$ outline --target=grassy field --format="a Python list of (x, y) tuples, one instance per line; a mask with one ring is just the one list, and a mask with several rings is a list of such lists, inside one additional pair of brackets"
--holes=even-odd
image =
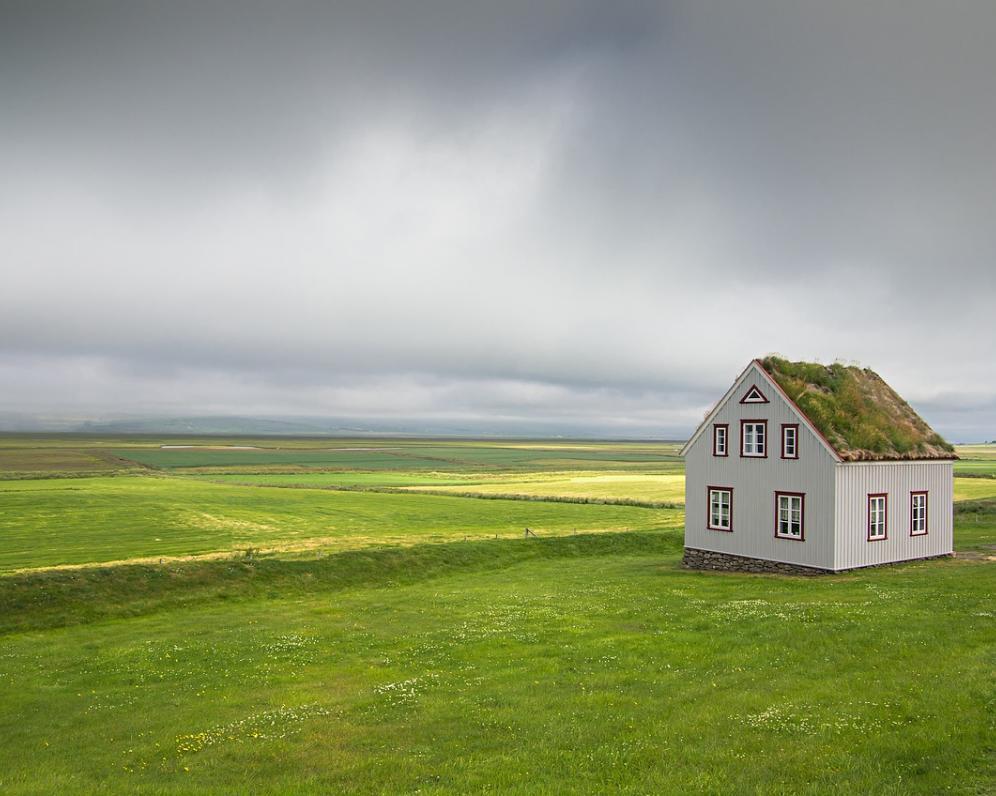
[[(526, 527), (543, 536), (580, 532), (681, 528), (684, 514), (678, 509), (510, 499), (487, 500), (434, 494), (329, 490), (302, 483), (296, 488), (270, 488), (189, 478), (129, 475), (64, 479), (23, 479), (0, 482), (0, 573), (21, 569), (150, 558), (236, 553), (250, 549), (321, 553), (374, 545), (520, 536)], [(580, 497), (670, 500), (682, 501), (683, 482), (681, 476), (632, 476), (632, 480), (615, 476), (582, 476), (575, 481), (558, 477), (547, 480), (541, 475), (532, 480), (456, 486), (458, 492), (530, 495), (558, 495), (571, 501)], [(956, 479), (957, 499), (978, 499), (996, 495), (996, 481), (985, 479)], [(295, 476), (254, 476), (261, 483)]]
[(0, 549), (0, 572), (23, 568), (238, 551), (253, 548), (324, 551), (373, 545), (523, 535), (526, 527), (541, 535), (594, 531), (679, 528), (683, 515), (675, 510), (504, 500), (474, 500), (456, 497), (294, 489), (269, 489), (163, 477), (119, 477), (7, 481), (0, 484), (0, 536), (5, 542)]
[[(199, 441), (51, 439), (36, 447), (0, 443), (0, 506), (0, 793), (599, 793), (990, 793), (996, 791), (994, 748), (996, 480), (956, 478), (956, 558), (815, 578), (692, 573), (680, 569), (682, 509), (524, 499), (680, 501), (683, 477), (672, 445), (531, 443), (279, 441), (279, 461), (245, 461), (259, 451), (209, 450), (158, 447)], [(52, 478), (39, 478), (34, 450), (53, 455)], [(492, 499), (422, 493), (426, 490), (489, 494)], [(273, 440), (225, 440), (228, 445), (275, 445)], [(51, 567), (125, 560), (131, 563), (61, 569)]]
[(257, 447), (253, 449), (193, 448), (127, 448), (113, 450), (114, 454), (150, 467), (169, 469), (189, 469), (200, 468), (249, 470), (253, 468), (275, 469), (286, 468), (331, 470), (482, 472), (528, 471), (550, 469), (570, 469), (596, 466), (606, 469), (658, 469), (663, 462), (678, 463), (678, 444), (617, 443), (558, 445), (499, 443), (431, 443), (409, 440), (398, 440), (372, 445), (367, 441), (352, 440), (308, 448)]
[(970, 478), (956, 477), (954, 480), (954, 497), (955, 501), (959, 501), (979, 499), (996, 496), (996, 479), (982, 478)]
[(652, 504), (684, 502), (684, 477), (682, 472), (658, 473), (628, 473), (592, 471), (516, 474), (405, 473), (401, 472), (377, 473), (217, 474), (195, 476), (212, 482), (264, 486), (326, 489), (347, 488), (395, 488), (407, 491), (497, 496), (584, 498), (593, 500), (624, 501)]
[[(665, 507), (684, 503), (683, 474), (672, 443), (492, 442), (413, 440), (153, 439), (31, 438), (0, 436), (0, 466), (6, 467), (0, 480), (0, 572), (43, 566), (75, 565), (135, 559), (235, 553), (251, 548), (317, 553), (371, 545), (521, 535), (526, 527), (545, 535), (602, 530), (640, 530), (679, 527), (682, 516)], [(955, 478), (956, 501), (996, 497), (996, 478)], [(961, 451), (975, 457), (958, 463), (996, 467), (996, 458), (988, 458), (990, 445)], [(584, 501), (629, 504), (600, 506), (582, 505)], [(472, 500), (471, 496), (524, 499)], [(53, 469), (37, 472), (44, 461)]]
[[(993, 603), (996, 569), (982, 558), (926, 563), (817, 579), (691, 573), (679, 569), (680, 533), (667, 531), (410, 547), (296, 562), (277, 559), (237, 565), (217, 562), (177, 565), (167, 577), (141, 566), (117, 586), (106, 577), (47, 573), (21, 585), (17, 617), (25, 628), (1, 636), (0, 789), (6, 793), (95, 792), (252, 792), (463, 793), (467, 791), (689, 793), (986, 793), (992, 787)], [(75, 607), (84, 599), (102, 618), (61, 610), (60, 599)], [(996, 531), (992, 516), (973, 530), (991, 543)], [(0, 583), (0, 600), (12, 593), (11, 579)]]

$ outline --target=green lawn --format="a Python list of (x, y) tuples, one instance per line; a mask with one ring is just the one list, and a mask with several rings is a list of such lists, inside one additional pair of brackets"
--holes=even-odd
[[(682, 510), (493, 497), (497, 494), (603, 500), (678, 501), (684, 486), (672, 449), (657, 443), (403, 441), (404, 464), (380, 466), (395, 441), (279, 440), (279, 462), (240, 463), (204, 466), (211, 450), (160, 449), (161, 440), (26, 440), (0, 439), (0, 520), (0, 793), (634, 793), (919, 794), (996, 792), (993, 709), (996, 699), (996, 479), (956, 478), (956, 557), (812, 578), (688, 572), (680, 568)], [(65, 478), (25, 478), (44, 454), (52, 457), (51, 475), (81, 475), (87, 455), (120, 474)], [(425, 494), (404, 487), (486, 493), (491, 499)], [(308, 458), (349, 457), (354, 470)], [(54, 566), (124, 560), (133, 563), (60, 569)], [(252, 445), (273, 440), (232, 440), (212, 444)]]
[(681, 526), (683, 516), (676, 510), (501, 500), (477, 500), (446, 496), (292, 489), (270, 489), (155, 476), (122, 476), (118, 477), (0, 481), (0, 572), (21, 568), (236, 551), (249, 547), (330, 550), (371, 545), (503, 535), (522, 535), (526, 526), (541, 535), (593, 531), (640, 530)]
[[(153, 588), (194, 596), (185, 604), (160, 603), (137, 616), (113, 615), (129, 609), (98, 574), (68, 583), (66, 573), (32, 577), (36, 592), (17, 617), (30, 628), (0, 637), (0, 790), (6, 793), (191, 792), (317, 793), (616, 792), (647, 793), (986, 793), (993, 788), (992, 726), (995, 567), (982, 560), (935, 561), (815, 579), (694, 573), (679, 569), (680, 533), (674, 531), (424, 546), (298, 562), (271, 560), (236, 567), (216, 561), (182, 565)], [(47, 629), (46, 604), (70, 597), (73, 587), (113, 616)], [(183, 578), (194, 569), (208, 582), (212, 569), (228, 586), (199, 595)], [(991, 516), (985, 523), (990, 543), (996, 534)]]

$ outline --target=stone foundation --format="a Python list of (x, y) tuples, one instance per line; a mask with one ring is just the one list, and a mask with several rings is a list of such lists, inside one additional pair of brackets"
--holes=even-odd
[(724, 553), (709, 551), (686, 547), (684, 551), (683, 566), (692, 569), (756, 573), (771, 573), (797, 575), (810, 575), (832, 574), (832, 571), (803, 566)]
[[(834, 574), (842, 570), (837, 571), (754, 558), (686, 547), (684, 551), (683, 566), (690, 569), (756, 573), (768, 573), (811, 576), (815, 575)], [(955, 557), (954, 553), (943, 554), (880, 564), (868, 565), (860, 568), (873, 568), (933, 559)]]

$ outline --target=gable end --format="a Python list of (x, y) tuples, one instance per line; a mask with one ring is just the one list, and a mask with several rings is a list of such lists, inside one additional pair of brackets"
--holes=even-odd
[[(809, 429), (835, 462), (842, 462), (841, 457), (820, 431), (800, 409), (792, 399), (766, 371), (760, 360), (755, 359), (744, 369), (721, 399), (715, 405), (682, 448), (679, 455), (685, 456), (707, 428), (711, 426), (717, 416), (753, 373), (753, 378), (765, 385), (768, 390), (778, 394), (796, 417), (802, 426)], [(763, 403), (770, 403), (758, 386), (754, 383), (744, 396), (748, 398), (755, 389), (764, 399)], [(738, 403), (762, 403), (757, 400), (750, 402), (742, 400)]]

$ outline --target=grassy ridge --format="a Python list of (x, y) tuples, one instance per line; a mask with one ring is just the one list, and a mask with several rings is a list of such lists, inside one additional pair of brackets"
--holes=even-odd
[(172, 609), (215, 600), (243, 599), (313, 593), (360, 587), (390, 587), (466, 570), (495, 570), (531, 560), (622, 555), (656, 555), (672, 557), (683, 547), (679, 531), (652, 531), (635, 533), (595, 534), (436, 543), (342, 551), (317, 557), (289, 557), (285, 555), (236, 555), (222, 560), (176, 561), (163, 565), (134, 564), (66, 570), (41, 570), (0, 578), (0, 634), (92, 622), (110, 618), (142, 615), (157, 610)]
[[(465, 570), (494, 570), (537, 559), (634, 555), (657, 556), (670, 560), (681, 554), (683, 543), (681, 529), (604, 534), (575, 534), (545, 537), (521, 537), (369, 548), (305, 556), (245, 552), (219, 559), (174, 561), (163, 564), (131, 564), (63, 570), (49, 568), (0, 577), (0, 634), (97, 621), (115, 617), (132, 616), (214, 600), (243, 599), (350, 588), (395, 586)], [(970, 559), (996, 551), (996, 498), (962, 503), (956, 509), (956, 548)]]

